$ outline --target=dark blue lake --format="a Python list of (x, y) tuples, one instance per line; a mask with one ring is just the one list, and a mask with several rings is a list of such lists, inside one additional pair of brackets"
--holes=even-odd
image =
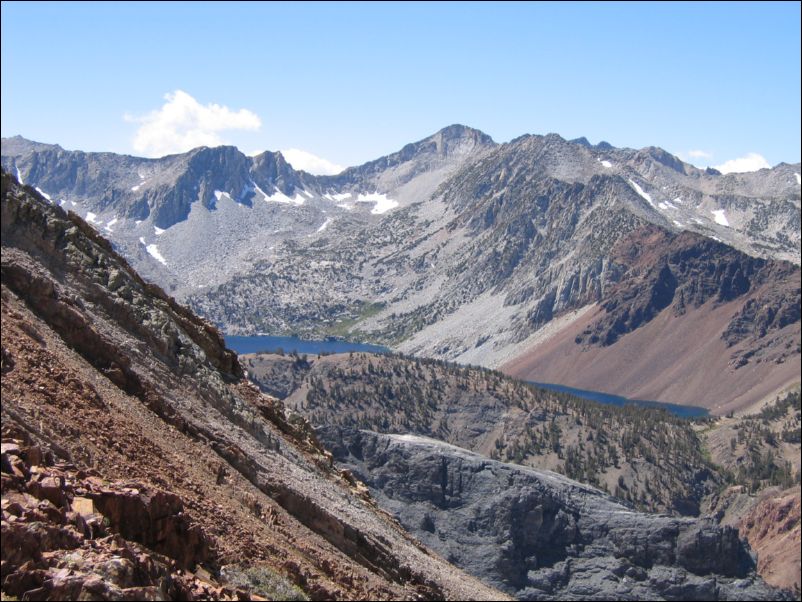
[(547, 389), (566, 393), (601, 403), (606, 404), (620, 406), (632, 404), (638, 406), (663, 409), (676, 415), (683, 418), (696, 418), (709, 416), (709, 411), (703, 407), (681, 405), (654, 401), (634, 400), (619, 396), (596, 391), (584, 390), (557, 384), (545, 383), (540, 383), (529, 380), (530, 384)]
[(342, 340), (305, 340), (294, 337), (268, 336), (259, 335), (257, 336), (224, 336), (226, 346), (240, 354), (264, 352), (269, 353), (282, 349), (286, 353), (296, 352), (300, 354), (316, 355), (321, 353), (325, 354), (355, 352), (386, 353), (391, 350), (382, 346), (351, 342)]

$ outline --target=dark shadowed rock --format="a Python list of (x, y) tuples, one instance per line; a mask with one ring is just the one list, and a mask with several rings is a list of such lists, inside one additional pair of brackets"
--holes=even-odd
[(522, 599), (670, 599), (783, 599), (784, 594), (767, 586), (755, 574), (754, 560), (735, 528), (718, 526), (712, 519), (692, 519), (637, 513), (597, 490), (554, 473), (501, 463), (434, 440), (408, 435), (381, 435), (368, 431), (321, 429), (317, 432), (340, 463), (366, 482), (382, 507), (397, 516), (401, 523), (448, 559), (491, 584)]

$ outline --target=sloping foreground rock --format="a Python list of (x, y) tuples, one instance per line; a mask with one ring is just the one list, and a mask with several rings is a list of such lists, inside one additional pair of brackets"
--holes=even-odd
[(318, 432), (338, 461), (366, 483), (383, 508), (397, 516), (403, 525), (448, 559), (484, 581), (521, 599), (585, 600), (636, 599), (699, 600), (737, 600), (782, 599), (791, 595), (768, 586), (756, 575), (754, 559), (734, 528), (718, 526), (712, 519), (693, 519), (636, 513), (601, 492), (555, 473), (497, 462), (439, 441), (410, 435), (381, 435), (370, 431), (323, 429)]
[[(223, 598), (225, 594), (215, 585), (227, 575), (254, 574), (262, 584), (267, 574), (299, 587), (301, 596), (316, 599), (496, 599), (502, 595), (432, 554), (377, 507), (365, 488), (337, 470), (305, 421), (245, 381), (236, 354), (226, 349), (218, 331), (138, 276), (107, 242), (80, 218), (48, 203), (35, 191), (2, 174), (2, 392), (3, 464), (3, 592), (21, 597), (119, 599), (129, 587), (155, 587), (160, 598)], [(95, 566), (116, 558), (106, 537), (118, 537), (119, 558), (140, 554), (163, 557), (152, 571), (131, 580), (113, 580)], [(169, 588), (185, 569), (201, 575), (213, 586), (197, 594), (192, 586)], [(142, 572), (150, 566), (144, 557), (119, 568)], [(88, 585), (62, 581), (79, 573), (93, 576)], [(265, 594), (281, 600), (275, 588)]]

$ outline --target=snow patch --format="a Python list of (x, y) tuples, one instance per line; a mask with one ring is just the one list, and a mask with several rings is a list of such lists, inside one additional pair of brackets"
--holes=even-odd
[(302, 190), (301, 193), (311, 199), (315, 197), (310, 193), (304, 190)]
[(154, 226), (155, 235), (159, 236), (165, 232), (165, 230), (155, 226), (154, 224), (153, 228)]
[(269, 196), (265, 195), (265, 200), (268, 202), (274, 202), (299, 206), (303, 205), (306, 199), (298, 192), (294, 198), (289, 197), (283, 193), (276, 187), (273, 195)]
[(684, 204), (684, 201), (679, 197), (677, 197), (672, 201), (678, 204)]
[(135, 220), (135, 225), (137, 226), (142, 223), (143, 220)]
[(801, 177), (800, 173), (794, 173), (795, 178), (797, 183), (797, 185), (802, 185), (802, 175)]
[(104, 228), (106, 230), (109, 232), (113, 232), (112, 227), (114, 225), (119, 221), (117, 217), (116, 216), (111, 220), (110, 220)]
[(94, 224), (102, 224), (102, 222), (97, 220), (96, 219), (97, 215), (95, 213), (91, 212), (87, 212), (86, 219), (87, 222)]
[(327, 218), (324, 222), (317, 230), (318, 233), (323, 231), (329, 226), (332, 221), (332, 218)]
[(47, 200), (52, 202), (51, 196), (38, 187), (35, 187), (35, 190), (43, 197)]
[(352, 193), (348, 192), (349, 193), (328, 194), (324, 196), (330, 200), (332, 200), (336, 202), (340, 202), (352, 196)]
[(141, 244), (146, 246), (147, 244), (144, 238), (145, 237), (140, 237), (139, 240)]
[(23, 177), (22, 179), (21, 173), (19, 167), (15, 165), (17, 178), (20, 184), (24, 184)]
[(131, 188), (131, 191), (136, 192), (145, 184), (145, 182), (144, 178), (143, 178), (140, 173), (140, 178), (143, 180), (139, 183), (141, 184), (136, 185)]
[(158, 261), (164, 265), (168, 265), (165, 259), (160, 253), (156, 244), (151, 244), (146, 246), (147, 252)]
[(725, 210), (713, 210), (710, 212), (714, 215), (714, 219), (716, 223), (724, 226), (729, 227), (730, 225), (725, 214)]
[(360, 193), (356, 201), (356, 202), (363, 203), (372, 202), (376, 204), (371, 211), (372, 214), (383, 214), (392, 209), (398, 207), (399, 203), (396, 201), (387, 197), (386, 194), (375, 193), (365, 194)]
[(231, 197), (228, 193), (217, 190), (216, 189), (213, 193), (217, 200), (218, 201), (220, 201), (223, 195)]
[(680, 222), (676, 220), (672, 220), (675, 225), (680, 228), (684, 228), (684, 225)]
[(597, 158), (597, 161), (601, 163), (605, 168), (612, 168), (612, 163), (606, 160), (602, 160), (601, 158)]
[(643, 190), (638, 184), (631, 179), (629, 181), (636, 192), (643, 198), (653, 207), (656, 207), (650, 195)]
[(78, 204), (76, 202), (72, 201), (70, 201), (72, 206), (74, 207)]

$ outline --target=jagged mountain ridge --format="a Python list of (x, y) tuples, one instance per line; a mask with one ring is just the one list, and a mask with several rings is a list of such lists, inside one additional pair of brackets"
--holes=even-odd
[[(638, 241), (652, 225), (671, 232), (690, 229), (755, 254), (799, 258), (799, 166), (784, 165), (750, 174), (717, 175), (699, 170), (654, 147), (638, 151), (566, 141), (556, 135), (526, 136), (498, 146), (478, 131), (454, 125), (395, 154), (331, 177), (286, 174), (284, 190), (261, 186), (238, 193), (248, 172), (228, 170), (217, 156), (233, 156), (230, 148), (197, 150), (209, 163), (203, 174), (179, 206), (196, 193), (187, 218), (164, 230), (150, 219), (122, 227), (110, 206), (106, 214), (92, 216), (143, 273), (169, 288), (177, 297), (231, 333), (297, 333), (309, 336), (336, 334), (387, 342), (407, 352), (490, 366), (507, 365), (543, 348), (546, 335), (565, 334), (572, 322), (594, 314), (620, 280), (639, 276), (611, 254), (626, 236)], [(690, 391), (647, 386), (655, 376), (644, 369), (626, 383), (604, 382), (609, 392), (701, 405), (712, 403)], [(792, 350), (790, 362), (778, 372), (769, 364), (761, 364), (749, 383), (724, 363), (720, 394), (729, 396), (733, 389), (748, 390), (748, 403), (771, 391), (753, 390), (755, 381), (783, 385), (798, 354)], [(37, 151), (4, 157), (3, 164), (27, 177)], [(518, 375), (544, 380), (566, 371), (558, 366), (535, 370), (519, 362), (512, 369)], [(618, 346), (634, 337), (624, 336), (598, 364), (597, 371), (614, 372)], [(741, 310), (746, 297), (733, 300), (719, 339)], [(784, 344), (769, 337), (743, 351)], [(584, 348), (578, 342), (565, 353), (579, 357)], [(589, 325), (581, 323), (571, 342)], [(585, 381), (561, 381), (582, 387)], [(230, 162), (244, 165), (245, 156)]]
[(249, 591), (223, 590), (225, 566), (236, 572), (253, 567), (311, 598), (338, 599), (496, 598), (500, 595), (430, 553), (379, 510), (353, 478), (333, 467), (330, 455), (320, 445), (306, 422), (246, 381), (235, 354), (225, 348), (220, 333), (156, 287), (143, 281), (93, 228), (77, 216), (68, 214), (2, 173), (2, 398), (3, 456), (2, 461), (3, 593), (16, 596), (121, 599), (243, 598)]

